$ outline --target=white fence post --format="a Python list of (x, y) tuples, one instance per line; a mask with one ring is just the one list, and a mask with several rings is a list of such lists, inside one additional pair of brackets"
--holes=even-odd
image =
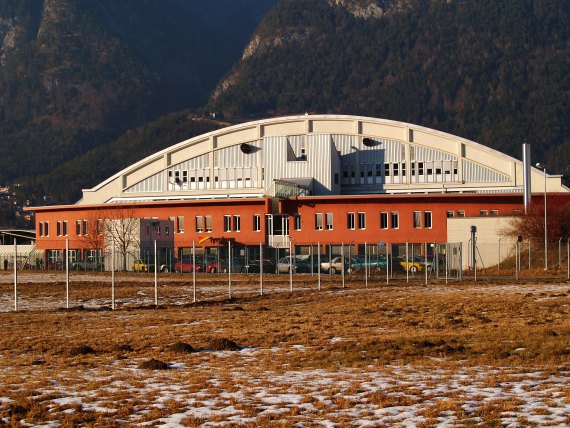
[(231, 247), (231, 242), (232, 241), (228, 240), (228, 294), (230, 301), (231, 299), (231, 269), (232, 264)]
[(112, 244), (111, 267), (111, 276), (112, 296), (112, 310), (115, 310), (115, 243), (113, 239)]
[(259, 261), (260, 265), (260, 294), (262, 297), (263, 293), (263, 246), (261, 242), (260, 241), (259, 247), (260, 245), (260, 257)]
[(196, 254), (195, 241), (193, 241), (192, 244), (193, 264), (192, 262), (193, 268), (192, 267), (193, 272), (193, 303), (197, 302), (196, 301)]
[(66, 308), (69, 309), (69, 241), (70, 240), (66, 239), (65, 255), (65, 259), (66, 279)]
[(17, 245), (16, 236), (13, 236), (14, 242), (14, 310), (17, 311), (18, 309), (18, 300), (17, 285), (18, 281), (17, 268)]
[(155, 291), (154, 295), (155, 305), (158, 306), (158, 288), (157, 267), (157, 259), (156, 255), (157, 251), (157, 243), (155, 239), (154, 241), (154, 263), (155, 267), (154, 278), (154, 291)]
[(318, 249), (317, 250), (317, 263), (318, 287), (319, 292), (321, 289), (321, 251), (320, 242), (318, 242), (317, 245)]

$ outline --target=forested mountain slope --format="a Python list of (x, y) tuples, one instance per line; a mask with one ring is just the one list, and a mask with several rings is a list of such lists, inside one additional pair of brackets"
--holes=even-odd
[(416, 123), (472, 139), (520, 158), (522, 141), (531, 142), (534, 160), (547, 161), (551, 172), (568, 172), (570, 158), (570, 2), (555, 0), (430, 0), (385, 1), (367, 0), (282, 0), (266, 15), (243, 54), (242, 58), (222, 80), (210, 98), (210, 108), (222, 110), (228, 116), (242, 117), (303, 112), (360, 114)]
[(0, 184), (48, 173), (60, 165), (98, 146), (109, 144), (129, 129), (142, 125), (166, 113), (204, 105), (215, 84), (238, 58), (258, 22), (275, 0), (149, 0), (1, 0), (0, 5), (0, 154)]

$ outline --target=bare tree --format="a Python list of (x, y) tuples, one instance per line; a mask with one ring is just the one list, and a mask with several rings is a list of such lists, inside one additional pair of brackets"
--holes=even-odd
[[(78, 220), (79, 224), (76, 225), (77, 231), (80, 236), (79, 240), (81, 248), (92, 250), (99, 258), (100, 253), (103, 249), (104, 239), (104, 220), (105, 212), (101, 210), (90, 213), (85, 220)], [(97, 260), (98, 264), (101, 260)]]
[(122, 270), (126, 271), (129, 258), (133, 259), (140, 246), (140, 219), (135, 217), (134, 209), (129, 207), (124, 207), (115, 209), (106, 209), (104, 219), (104, 239), (106, 252), (108, 255), (114, 242), (116, 255), (119, 259), (122, 265)]

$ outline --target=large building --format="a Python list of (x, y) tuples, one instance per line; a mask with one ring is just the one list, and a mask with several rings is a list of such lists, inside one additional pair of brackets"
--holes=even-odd
[[(457, 218), (505, 217), (524, 212), (524, 162), (472, 141), (412, 124), (365, 117), (328, 115), (302, 115), (267, 119), (228, 127), (181, 142), (131, 165), (91, 189), (83, 189), (83, 197), (76, 205), (36, 207), (37, 247), (57, 255), (67, 242), (77, 258), (83, 258), (96, 247), (104, 248), (105, 235), (102, 230), (106, 221), (122, 218), (153, 219), (167, 222), (160, 228), (148, 227), (140, 232), (149, 240), (153, 234), (172, 234), (176, 255), (196, 245), (201, 251), (214, 252), (227, 242), (246, 247), (287, 248), (292, 244), (298, 251), (317, 243), (337, 248), (343, 243), (353, 245), (355, 253), (366, 243), (447, 242), (449, 222)], [(541, 203), (545, 189), (550, 197), (570, 199), (569, 189), (562, 185), (560, 176), (547, 174), (531, 167), (528, 182), (534, 203)]]

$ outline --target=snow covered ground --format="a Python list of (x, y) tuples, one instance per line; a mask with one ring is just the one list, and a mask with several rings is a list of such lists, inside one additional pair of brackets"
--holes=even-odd
[[(89, 413), (94, 420), (111, 419), (122, 425), (176, 427), (200, 425), (207, 426), (262, 426), (282, 424), (286, 426), (440, 426), (473, 425), (515, 427), (538, 426), (570, 426), (570, 370), (553, 373), (512, 368), (471, 367), (404, 366), (400, 365), (359, 369), (288, 371), (285, 367), (278, 372), (262, 370), (258, 365), (260, 354), (277, 352), (304, 353), (305, 347), (285, 345), (279, 348), (263, 349), (244, 349), (238, 352), (208, 352), (196, 357), (200, 361), (194, 364), (172, 360), (170, 370), (154, 371), (138, 369), (138, 361), (118, 362), (95, 369), (76, 367), (66, 373), (37, 380), (35, 400), (42, 401), (53, 419), (33, 422), (21, 420), (22, 426), (60, 426), (63, 422), (62, 417), (76, 412)], [(3, 387), (17, 390), (21, 381), (33, 384), (39, 368), (25, 373)], [(7, 408), (13, 399), (0, 396), (0, 402)], [(3, 422), (9, 424), (10, 418), (4, 415)]]

